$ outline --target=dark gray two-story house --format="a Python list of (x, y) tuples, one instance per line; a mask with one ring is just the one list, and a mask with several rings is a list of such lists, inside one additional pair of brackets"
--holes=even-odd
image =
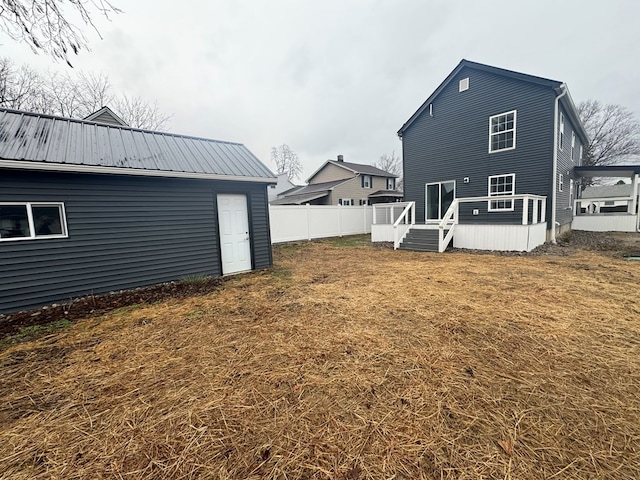
[(463, 60), (457, 66), (397, 132), (402, 141), (405, 182), (404, 193), (406, 201), (413, 202), (414, 218), (399, 235), (406, 245), (428, 243), (440, 250), (452, 239), (455, 247), (500, 250), (529, 250), (569, 228), (572, 218), (572, 207), (576, 192), (573, 168), (580, 164), (588, 139), (566, 85), (561, 82)]
[(0, 265), (0, 314), (55, 302), (70, 302), (76, 297), (160, 283), (195, 275), (215, 276), (268, 267), (272, 265), (267, 186), (276, 181), (275, 176), (243, 144), (130, 128), (120, 123), (70, 119), (4, 109), (0, 109)]

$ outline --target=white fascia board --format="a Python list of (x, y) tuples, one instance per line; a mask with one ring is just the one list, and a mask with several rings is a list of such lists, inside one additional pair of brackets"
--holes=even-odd
[(107, 174), (152, 177), (181, 178), (202, 179), (213, 180), (236, 181), (260, 183), (277, 183), (277, 177), (255, 177), (232, 175), (169, 171), (111, 167), (87, 165), (67, 164), (36, 162), (5, 160), (0, 160), (0, 168), (24, 170), (55, 171), (59, 172), (82, 173)]

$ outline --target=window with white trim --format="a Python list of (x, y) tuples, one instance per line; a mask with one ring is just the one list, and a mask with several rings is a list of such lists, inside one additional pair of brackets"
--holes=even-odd
[(564, 181), (564, 177), (562, 173), (561, 172), (558, 176), (558, 190), (559, 192), (563, 192)]
[(26, 203), (0, 203), (0, 241), (8, 241), (53, 238), (67, 238), (66, 218), (63, 203), (43, 202)]
[(465, 91), (469, 89), (469, 77), (462, 79), (459, 82), (459, 92), (461, 92)]
[(564, 125), (565, 127), (564, 120), (564, 116), (562, 112), (560, 112), (559, 123), (559, 137), (558, 135), (559, 148), (562, 152), (563, 149), (564, 135)]
[(343, 206), (353, 206), (354, 204), (354, 200), (352, 199), (339, 199), (339, 204)]
[[(495, 197), (506, 196), (515, 194), (515, 174), (507, 174), (503, 175), (488, 176), (488, 197)], [(506, 199), (504, 200), (489, 200), (488, 211), (514, 211), (513, 199)]]
[(395, 190), (395, 179), (393, 178), (387, 178), (387, 190)]
[(372, 176), (368, 175), (362, 175), (361, 180), (362, 178), (362, 181), (361, 186), (364, 188), (372, 188), (373, 183)]
[(489, 117), (489, 153), (508, 150), (516, 148), (516, 116), (517, 110), (511, 111)]
[(366, 199), (360, 199), (359, 201), (359, 205), (361, 206), (365, 206), (368, 205), (368, 200)]
[(574, 155), (575, 153), (575, 132), (572, 131), (571, 142), (571, 160), (574, 161), (575, 161)]

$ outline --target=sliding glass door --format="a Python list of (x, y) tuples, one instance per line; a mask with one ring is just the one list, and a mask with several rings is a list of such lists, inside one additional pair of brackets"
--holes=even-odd
[(425, 218), (427, 221), (432, 220), (441, 220), (455, 198), (455, 181), (446, 181), (426, 184), (426, 199)]

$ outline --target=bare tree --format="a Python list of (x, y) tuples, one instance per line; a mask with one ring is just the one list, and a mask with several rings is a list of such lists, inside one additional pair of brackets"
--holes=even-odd
[(286, 144), (283, 144), (277, 147), (272, 147), (271, 152), (271, 159), (275, 165), (278, 174), (286, 173), (289, 180), (292, 180), (298, 177), (302, 171), (302, 167), (297, 154)]
[(63, 73), (65, 74), (53, 73), (42, 75), (26, 66), (18, 68), (9, 60), (0, 58), (0, 106), (4, 107), (72, 118), (84, 118), (104, 106), (109, 106), (129, 125), (135, 128), (158, 130), (165, 128), (170, 117), (162, 114), (155, 103), (151, 104), (138, 97), (131, 97), (125, 94), (115, 95), (109, 79), (105, 74)]
[(29, 104), (33, 92), (42, 90), (42, 80), (36, 71), (26, 66), (17, 69), (10, 60), (6, 58), (0, 58), (0, 105), (8, 108), (17, 109), (23, 109)]
[(87, 40), (80, 29), (75, 26), (69, 18), (75, 16), (100, 35), (92, 18), (97, 14), (109, 19), (112, 14), (121, 13), (121, 10), (116, 7), (108, 0), (0, 0), (0, 30), (4, 31), (13, 40), (26, 42), (34, 52), (43, 51), (52, 56), (63, 60), (71, 66), (67, 55), (72, 52), (76, 54), (82, 49), (88, 49)]
[(622, 106), (613, 104), (603, 105), (599, 101), (588, 100), (578, 104), (578, 112), (581, 120), (590, 139), (590, 143), (586, 146), (583, 156), (583, 165), (590, 166), (603, 166), (619, 163), (631, 156), (640, 154), (640, 124), (636, 120), (633, 113)]
[(156, 103), (151, 104), (147, 102), (139, 97), (130, 97), (123, 93), (122, 96), (116, 98), (114, 102), (114, 109), (129, 126), (136, 128), (154, 130), (162, 130), (168, 122), (170, 117), (160, 113)]
[(398, 178), (396, 181), (396, 187), (399, 191), (403, 189), (403, 170), (402, 159), (394, 153), (396, 152), (394, 151), (390, 154), (384, 154), (380, 157), (378, 161), (374, 163), (374, 166), (380, 169), (397, 176)]

